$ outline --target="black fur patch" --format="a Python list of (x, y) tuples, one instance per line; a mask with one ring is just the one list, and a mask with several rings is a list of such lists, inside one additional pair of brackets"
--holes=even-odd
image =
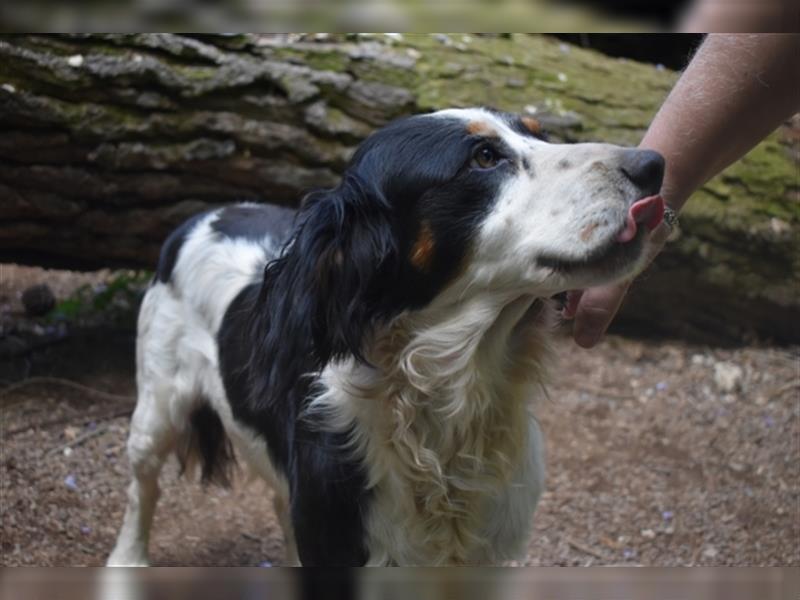
[[(273, 463), (290, 481), (291, 504), (290, 511), (300, 559), (304, 566), (361, 566), (367, 561), (362, 514), (368, 505), (369, 499), (363, 467), (348, 451), (346, 434), (326, 432), (319, 425), (299, 418), (300, 413), (307, 404), (310, 381), (300, 375), (313, 367), (314, 362), (309, 354), (298, 354), (290, 370), (283, 374), (291, 383), (283, 387), (286, 395), (272, 402), (255, 404), (251, 399), (254, 392), (253, 382), (264, 375), (250, 353), (252, 346), (252, 314), (259, 295), (259, 286), (252, 285), (245, 288), (232, 303), (227, 312), (219, 336), (220, 368), (234, 418), (257, 430), (265, 440)], [(291, 344), (293, 340), (285, 340), (279, 343)]]
[(226, 487), (230, 485), (232, 471), (236, 464), (235, 454), (231, 443), (225, 432), (224, 427), (218, 415), (207, 403), (203, 402), (200, 406), (193, 411), (190, 417), (190, 428), (183, 440), (182, 444), (177, 453), (183, 472), (193, 455), (200, 459), (202, 483), (212, 483)]
[(357, 572), (352, 569), (333, 569), (320, 568), (311, 570), (295, 570), (300, 592), (300, 600), (357, 600), (361, 597), (357, 584)]
[(164, 284), (168, 282), (177, 261), (179, 252), (186, 238), (202, 218), (208, 215), (208, 211), (193, 216), (183, 223), (170, 234), (162, 246), (156, 271), (156, 279)]
[(243, 238), (254, 241), (261, 241), (268, 235), (276, 239), (281, 243), (290, 235), (297, 211), (276, 205), (264, 204), (262, 205), (236, 205), (227, 207), (221, 210), (211, 226), (214, 231), (230, 239)]

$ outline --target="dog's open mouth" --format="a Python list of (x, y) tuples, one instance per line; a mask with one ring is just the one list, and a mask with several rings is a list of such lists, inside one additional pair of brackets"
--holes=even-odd
[(613, 271), (634, 261), (640, 254), (646, 232), (652, 231), (662, 222), (664, 213), (664, 203), (661, 195), (653, 195), (638, 200), (631, 205), (626, 216), (626, 221), (614, 236), (581, 258), (575, 258), (544, 254), (540, 255), (537, 260), (540, 265), (551, 268), (555, 271), (565, 273), (581, 270)]

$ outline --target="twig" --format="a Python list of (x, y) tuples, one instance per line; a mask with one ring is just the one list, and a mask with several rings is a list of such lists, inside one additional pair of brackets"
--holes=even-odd
[(74, 447), (83, 443), (89, 439), (105, 432), (109, 428), (108, 424), (103, 425), (98, 427), (75, 438), (75, 439), (55, 447), (46, 452), (43, 456), (46, 458), (61, 452), (67, 448)]
[(780, 396), (785, 392), (790, 390), (793, 388), (800, 388), (800, 381), (791, 381), (772, 390), (768, 394), (768, 399), (771, 400), (776, 398)]
[(20, 381), (10, 385), (0, 390), (0, 399), (27, 386), (41, 384), (49, 384), (65, 386), (91, 395), (116, 401), (121, 401), (130, 402), (135, 399), (131, 396), (124, 396), (107, 392), (78, 383), (74, 381), (57, 377), (41, 376), (36, 376)]
[[(35, 428), (41, 429), (69, 422), (75, 418), (74, 414), (69, 416), (56, 418), (36, 423), (29, 424), (8, 430), (0, 435), (0, 437), (9, 437), (28, 430)], [(122, 416), (127, 416), (133, 413), (134, 407), (130, 406), (125, 408), (94, 414), (83, 415), (82, 426), (94, 421), (103, 421), (113, 419)]]
[(568, 537), (567, 536), (566, 540), (569, 545), (578, 550), (584, 553), (592, 556), (599, 559), (604, 560), (606, 559), (606, 556), (599, 552), (587, 546)]

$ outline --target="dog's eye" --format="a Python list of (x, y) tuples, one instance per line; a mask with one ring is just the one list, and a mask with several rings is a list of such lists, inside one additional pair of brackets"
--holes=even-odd
[(483, 144), (477, 148), (473, 157), (472, 164), (475, 167), (483, 169), (488, 169), (497, 165), (501, 158), (498, 152), (489, 144)]

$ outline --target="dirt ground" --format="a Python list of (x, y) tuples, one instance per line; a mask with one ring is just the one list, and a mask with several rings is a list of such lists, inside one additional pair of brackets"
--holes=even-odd
[[(734, 349), (699, 347), (671, 341), (638, 341), (611, 336), (593, 351), (581, 351), (565, 336), (558, 340), (559, 365), (550, 399), (537, 410), (547, 439), (548, 465), (547, 489), (537, 512), (526, 565), (723, 565), (800, 566), (800, 348), (749, 347)], [(111, 548), (124, 510), (127, 465), (123, 449), (134, 395), (132, 332), (94, 328), (0, 365), (0, 506), (0, 565), (101, 565)], [(283, 559), (283, 541), (264, 485), (240, 475), (232, 490), (206, 489), (179, 476), (172, 460), (162, 476), (163, 493), (153, 528), (151, 555), (155, 565), (280, 565)], [(5, 336), (18, 310), (18, 286), (44, 276), (42, 271), (6, 271), (0, 289)], [(56, 295), (68, 293), (74, 282), (67, 277)], [(41, 376), (63, 378), (90, 388), (83, 389), (57, 379), (34, 379)], [(22, 386), (10, 382), (33, 377)]]

